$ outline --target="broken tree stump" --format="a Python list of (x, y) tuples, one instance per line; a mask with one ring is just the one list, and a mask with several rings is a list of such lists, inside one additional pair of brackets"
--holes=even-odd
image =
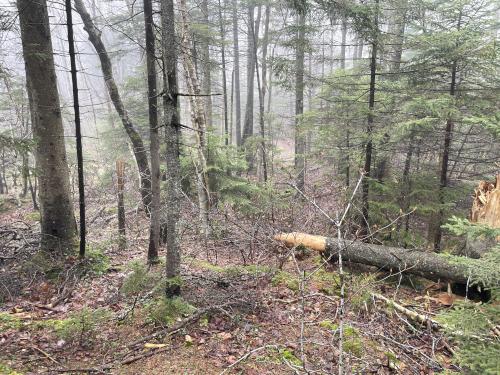
[[(496, 178), (496, 182), (482, 181), (481, 180), (474, 192), (470, 215), (470, 222), (475, 223), (482, 224), (490, 227), (496, 229), (500, 228), (500, 173)], [(472, 238), (469, 236), (466, 240), (465, 251), (463, 255), (473, 258), (479, 258), (495, 246), (496, 243), (500, 241), (500, 236), (496, 238)]]

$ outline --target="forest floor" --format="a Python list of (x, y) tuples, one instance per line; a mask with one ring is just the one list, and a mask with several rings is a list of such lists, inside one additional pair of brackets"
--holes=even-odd
[[(25, 202), (18, 206), (13, 203), (0, 211), (0, 298), (0, 373), (13, 374), (78, 373), (149, 374), (267, 374), (337, 373), (339, 364), (339, 327), (340, 281), (336, 265), (327, 264), (320, 256), (303, 249), (289, 250), (272, 241), (270, 234), (278, 228), (282, 230), (300, 223), (311, 231), (320, 230), (309, 207), (247, 221), (238, 219), (234, 214), (214, 214), (214, 234), (212, 239), (202, 242), (192, 225), (197, 214), (191, 206), (185, 206), (183, 240), (183, 275), (182, 298), (177, 306), (162, 309), (151, 278), (145, 290), (132, 296), (124, 293), (123, 284), (130, 278), (133, 261), (144, 261), (148, 235), (148, 223), (144, 214), (136, 211), (128, 212), (127, 250), (119, 251), (116, 239), (116, 217), (112, 205), (94, 204), (89, 213), (89, 247), (94, 249), (90, 261), (84, 264), (75, 257), (66, 257), (57, 270), (49, 267), (36, 251), (37, 213)], [(345, 373), (372, 373), (431, 374), (447, 369), (453, 370), (452, 346), (441, 332), (414, 322), (386, 304), (373, 298), (372, 293), (377, 292), (416, 312), (432, 317), (453, 303), (435, 284), (421, 280), (370, 272), (352, 266), (346, 276), (347, 293), (344, 323), (343, 365)], [(173, 325), (179, 328), (157, 338), (140, 339)], [(150, 269), (150, 274), (161, 277), (164, 261)], [(168, 314), (172, 320), (162, 323), (157, 314)], [(192, 320), (185, 319), (207, 308), (211, 309)]]

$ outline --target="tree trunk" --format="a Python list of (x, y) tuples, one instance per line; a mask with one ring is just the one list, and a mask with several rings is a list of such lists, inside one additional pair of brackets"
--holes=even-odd
[[(452, 117), (448, 118), (446, 123), (443, 150), (441, 161), (440, 181), (439, 188), (439, 211), (435, 221), (434, 240), (434, 250), (437, 251), (441, 250), (442, 231), (441, 226), (444, 220), (445, 212), (444, 206), (446, 189), (448, 185), (448, 166), (454, 123)], [(456, 84), (457, 68), (458, 62), (455, 60), (452, 65), (451, 70), (451, 79), (449, 95), (454, 98), (456, 92)], [(461, 21), (462, 13), (460, 12), (457, 25), (457, 31), (460, 31), (461, 27)]]
[(305, 182), (305, 158), (306, 144), (305, 133), (302, 127), (302, 116), (304, 108), (304, 69), (305, 35), (305, 11), (298, 11), (297, 18), (297, 41), (296, 52), (295, 75), (295, 155), (294, 160), (296, 179), (296, 185), (299, 190), (303, 191)]
[(28, 190), (28, 175), (29, 171), (28, 160), (28, 156), (27, 152), (23, 152), (22, 155), (22, 189), (21, 196), (22, 198), (26, 197)]
[(347, 22), (346, 17), (342, 17), (341, 32), (341, 57), (340, 55), (341, 60), (340, 61), (341, 65), (341, 69), (345, 69), (346, 65), (346, 47), (347, 27)]
[(35, 181), (34, 184), (32, 183), (31, 176), (29, 170), (28, 171), (28, 176), (27, 174), (28, 184), (32, 200), (34, 210), (37, 211), (39, 210), (39, 206), (37, 200), (37, 179), (38, 178), (34, 177)]
[(391, 49), (390, 61), (391, 71), (395, 72), (399, 72), (401, 64), (402, 54), (403, 50), (404, 36), (406, 25), (407, 16), (408, 8), (408, 0), (404, 0), (398, 8), (395, 11), (393, 22), (389, 25), (389, 34), (393, 34), (392, 36), (393, 41), (393, 45)]
[(152, 0), (144, 0), (144, 19), (145, 31), (146, 53), (146, 61), (148, 88), (148, 109), (150, 132), (150, 147), (151, 169), (151, 195), (150, 218), (150, 227), (148, 253), (148, 263), (157, 263), (158, 257), (160, 222), (160, 145), (158, 125), (158, 111), (157, 86), (155, 56), (155, 40), (153, 20), (153, 13)]
[(378, 0), (376, 0), (375, 27), (376, 30), (372, 36), (372, 45), (370, 69), (369, 107), (369, 111), (367, 121), (367, 139), (365, 147), (365, 160), (364, 167), (365, 177), (362, 183), (362, 215), (360, 224), (364, 235), (368, 235), (369, 223), (369, 188), (371, 172), (371, 166), (373, 146), (373, 142), (372, 137), (374, 117), (373, 113), (375, 100), (376, 67), (377, 58), (378, 40)]
[(117, 186), (117, 203), (118, 213), (117, 211), (118, 221), (119, 249), (123, 251), (126, 247), (126, 226), (125, 217), (124, 196), (125, 174), (125, 162), (119, 158), (116, 162)]
[(70, 189), (69, 172), (66, 156), (64, 132), (62, 121), (53, 56), (50, 28), (46, 0), (42, 0), (35, 2), (28, 0), (18, 0), (18, 5), (21, 33), (27, 80), (27, 88), (30, 92), (33, 123), (32, 124), (33, 136), (37, 141), (35, 151), (36, 162), (39, 173), (40, 186), (39, 193), (41, 217), (42, 248), (49, 250), (63, 249), (71, 247), (76, 233), (76, 228)]
[(259, 119), (261, 143), (261, 154), (263, 177), (264, 182), (267, 182), (268, 177), (266, 145), (265, 124), (264, 113), (265, 109), (264, 106), (267, 83), (266, 75), (267, 73), (267, 61), (266, 63), (267, 55), (269, 30), (270, 6), (266, 6), (264, 26), (264, 33), (262, 43), (262, 78), (259, 77), (257, 49), (257, 41), (254, 40), (255, 49), (254, 50), (255, 65), (257, 77), (259, 100)]
[[(0, 165), (0, 194), (7, 194), (6, 187), (4, 189), (3, 175), (2, 171), (3, 169), (4, 161), (2, 156), (2, 162)], [(3, 156), (3, 151), (4, 149), (2, 146), (2, 154)]]
[(163, 74), (165, 91), (163, 98), (165, 133), (167, 171), (166, 172), (167, 187), (166, 210), (166, 221), (164, 233), (167, 248), (166, 263), (166, 296), (170, 297), (180, 294), (180, 284), (174, 281), (180, 277), (180, 269), (181, 253), (179, 237), (179, 228), (181, 193), (180, 146), (180, 125), (177, 104), (178, 95), (177, 82), (177, 47), (176, 49), (174, 6), (173, 0), (161, 0), (162, 50), (163, 54), (164, 70)]
[(255, 64), (255, 41), (258, 37), (258, 24), (254, 18), (254, 10), (255, 6), (252, 4), (248, 4), (248, 25), (247, 42), (248, 46), (247, 53), (247, 94), (245, 115), (242, 139), (242, 144), (245, 144), (246, 140), (253, 135), (253, 120), (254, 98), (254, 86)]
[[(410, 200), (411, 184), (410, 171), (412, 158), (414, 149), (414, 145), (415, 131), (411, 130), (409, 138), (408, 151), (405, 160), (404, 168), (402, 176), (402, 186), (400, 194), (399, 203), (400, 208), (402, 213), (404, 214), (408, 213), (410, 206)], [(406, 215), (404, 218), (405, 222), (405, 232), (407, 233), (409, 229), (409, 221), (410, 215)], [(398, 234), (402, 225), (402, 219), (397, 222), (397, 229)]]
[(143, 204), (147, 214), (149, 215), (149, 208), (152, 200), (151, 193), (151, 182), (149, 165), (147, 151), (144, 145), (142, 138), (130, 119), (124, 106), (113, 75), (111, 60), (101, 38), (101, 32), (95, 26), (89, 14), (86, 9), (82, 0), (75, 0), (75, 10), (79, 13), (84, 25), (84, 30), (88, 33), (89, 39), (99, 56), (102, 71), (108, 92), (112, 102), (122, 122), (124, 128), (131, 142), (134, 155), (139, 173), (140, 183), (140, 191)]
[(220, 36), (221, 40), (222, 78), (223, 100), (223, 109), (224, 131), (224, 142), (227, 147), (230, 140), (229, 133), (228, 104), (226, 68), (225, 47), (225, 35), (224, 20), (222, 10), (221, 1), (219, 0), (218, 3), (219, 18)]
[(302, 245), (322, 253), (334, 263), (341, 246), (342, 258), (351, 262), (374, 266), (387, 271), (397, 273), (401, 272), (415, 275), (438, 281), (451, 281), (463, 284), (468, 283), (469, 275), (467, 267), (458, 263), (454, 264), (437, 254), (422, 251), (383, 246), (345, 240), (341, 241), (337, 239), (296, 232), (279, 234), (273, 238), (284, 243), (289, 247)]
[(210, 235), (209, 214), (210, 199), (209, 192), (209, 187), (207, 171), (207, 126), (206, 119), (201, 100), (201, 93), (198, 78), (189, 52), (192, 41), (187, 15), (187, 11), (186, 0), (180, 0), (179, 5), (181, 16), (181, 43), (185, 74), (191, 108), (191, 116), (194, 127), (196, 129), (197, 155), (195, 165), (197, 177), (196, 181), (197, 185), (198, 199), (200, 214), (201, 232), (206, 236)]
[(210, 43), (210, 31), (208, 30), (210, 26), (209, 19), (208, 0), (202, 0), (200, 8), (202, 15), (202, 23), (208, 29), (200, 39), (201, 59), (201, 67), (202, 79), (201, 81), (202, 91), (205, 96), (203, 98), (205, 110), (207, 129), (211, 129), (213, 125), (212, 107), (211, 88), (211, 72), (210, 49), (209, 51)]
[(239, 42), (238, 23), (237, 4), (237, 0), (232, 0), (232, 17), (233, 33), (234, 75), (234, 80), (235, 120), (235, 124), (236, 144), (238, 147), (242, 145), (241, 124), (241, 92), (240, 88), (239, 51)]
[(79, 97), (77, 73), (75, 53), (71, 0), (66, 0), (65, 4), (67, 20), (68, 40), (71, 72), (74, 107), (75, 129), (77, 158), (78, 180), (79, 202), (80, 232), (79, 255), (82, 259), (85, 255), (86, 247), (86, 218), (85, 195), (84, 169), (83, 162), (83, 156), (82, 141), (80, 116)]

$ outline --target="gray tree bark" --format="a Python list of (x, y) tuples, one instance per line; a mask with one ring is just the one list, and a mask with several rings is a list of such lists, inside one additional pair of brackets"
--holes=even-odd
[(158, 258), (160, 219), (160, 143), (158, 127), (158, 113), (157, 84), (155, 58), (155, 41), (153, 19), (153, 15), (152, 0), (144, 0), (144, 16), (145, 30), (146, 52), (146, 60), (148, 87), (148, 102), (150, 133), (151, 182), (150, 230), (148, 253), (148, 263), (156, 263)]
[(234, 95), (235, 117), (235, 126), (236, 144), (238, 147), (242, 145), (241, 124), (241, 102), (240, 81), (239, 42), (238, 21), (237, 4), (237, 0), (232, 0), (232, 18), (233, 34), (234, 74)]
[(42, 248), (49, 250), (62, 250), (72, 246), (76, 232), (76, 226), (70, 189), (69, 171), (66, 154), (64, 133), (55, 71), (48, 13), (46, 0), (42, 0), (35, 2), (28, 0), (19, 0), (17, 4), (21, 29), (21, 34), (27, 81), (27, 88), (30, 94), (33, 136), (36, 140), (35, 156), (39, 183), (39, 197), (41, 220)]
[(165, 157), (167, 166), (166, 177), (167, 187), (166, 210), (166, 220), (164, 234), (167, 248), (166, 263), (166, 296), (171, 297), (180, 294), (180, 286), (177, 280), (180, 276), (180, 269), (181, 253), (179, 235), (180, 203), (181, 199), (180, 143), (180, 127), (178, 109), (177, 67), (177, 53), (175, 33), (174, 5), (173, 0), (161, 0), (162, 47), (164, 66), (164, 91), (163, 100), (165, 133), (166, 153)]
[[(203, 94), (206, 95), (203, 99), (204, 100), (207, 129), (211, 128), (213, 124), (212, 105), (211, 90), (211, 72), (210, 49), (210, 39), (209, 34), (207, 31), (205, 36), (204, 34), (200, 39), (201, 55), (201, 66), (202, 78), (201, 83)], [(209, 24), (209, 19), (208, 0), (202, 0), (200, 8), (202, 13), (202, 21), (208, 30)]]
[(301, 115), (302, 116), (304, 108), (304, 75), (305, 41), (305, 12), (299, 11), (297, 15), (297, 25), (298, 29), (297, 34), (296, 60), (295, 73), (295, 117), (295, 163), (296, 185), (299, 190), (303, 191), (305, 182), (305, 162), (306, 140), (305, 132), (302, 128), (301, 121), (302, 123)]
[(207, 167), (207, 124), (206, 115), (203, 109), (202, 97), (199, 82), (190, 52), (192, 43), (192, 36), (189, 27), (186, 0), (179, 0), (179, 7), (181, 14), (181, 42), (183, 62), (191, 109), (191, 116), (192, 122), (196, 130), (196, 156), (194, 160), (197, 175), (196, 182), (200, 215), (201, 231), (206, 237), (210, 234), (209, 215), (210, 200)]
[(247, 94), (245, 114), (242, 142), (244, 144), (249, 137), (253, 136), (254, 106), (254, 88), (255, 66), (255, 42), (258, 38), (259, 25), (260, 21), (260, 16), (255, 21), (254, 12), (255, 6), (252, 4), (248, 4), (248, 23), (247, 42), (248, 46), (247, 53)]

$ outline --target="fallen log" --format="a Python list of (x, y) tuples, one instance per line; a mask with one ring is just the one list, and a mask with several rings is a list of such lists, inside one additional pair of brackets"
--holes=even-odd
[[(469, 275), (466, 267), (462, 265), (451, 263), (444, 257), (435, 253), (393, 247), (377, 245), (356, 241), (344, 240), (342, 246), (342, 256), (344, 260), (378, 267), (383, 270), (391, 272), (399, 272), (412, 274), (436, 281), (445, 281), (466, 284), (468, 280)], [(337, 239), (297, 232), (277, 234), (274, 239), (284, 243), (286, 246), (291, 247), (301, 245), (320, 252), (333, 260), (337, 259), (337, 255), (339, 251), (339, 242)]]

